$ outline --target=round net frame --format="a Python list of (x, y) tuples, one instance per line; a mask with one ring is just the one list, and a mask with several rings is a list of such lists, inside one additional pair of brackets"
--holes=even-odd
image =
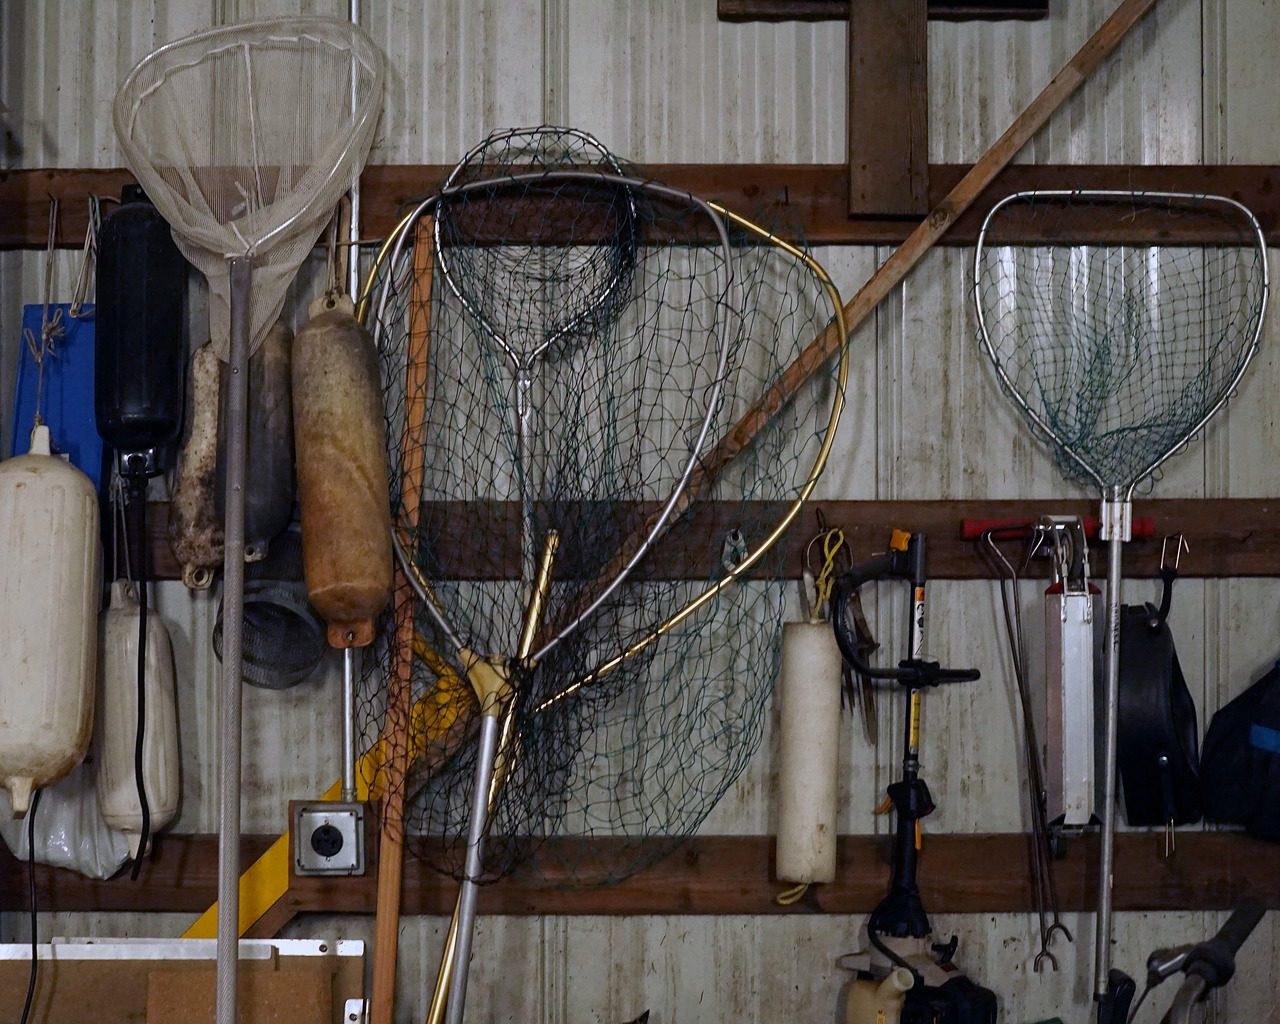
[[(1012, 194), (991, 209), (980, 232), (974, 263), (974, 291), (981, 345), (995, 367), (1000, 384), (1034, 432), (1052, 447), (1056, 464), (1068, 479), (1095, 485), (1107, 496), (1117, 487), (1126, 496), (1202, 428), (1235, 390), (1257, 348), (1268, 291), (1265, 241), (1254, 215), (1238, 202), (1221, 196), (1103, 191), (1041, 191)], [(1163, 234), (1184, 238), (1191, 232), (1199, 240), (1190, 244), (1150, 243)], [(1030, 233), (1042, 240), (1007, 245), (1001, 239)]]
[[(825, 375), (817, 375), (714, 480), (703, 471), (701, 458), (779, 377), (801, 349), (844, 311), (831, 281), (803, 249), (719, 207), (644, 179), (582, 132), (547, 128), (499, 133), (467, 157), (443, 189), (412, 211), (383, 252), (367, 306), (382, 358), (392, 468), (421, 463), (423, 478), (407, 508), (401, 478), (391, 484), (398, 545), (419, 585), (405, 830), (410, 850), (442, 870), (461, 877), (476, 765), (475, 706), (457, 648), (506, 658), (514, 691), (484, 845), (484, 878), (505, 875), (542, 848), (533, 870), (557, 884), (591, 887), (624, 878), (696, 830), (757, 749), (776, 667), (784, 597), (775, 542), (800, 511), (827, 460), (843, 401), (846, 355)], [(560, 538), (527, 662), (515, 663), (547, 535)], [(363, 729), (376, 736), (385, 714), (384, 678), (394, 653), (386, 643), (364, 679)], [(412, 324), (426, 332), (414, 346)]]
[(318, 17), (293, 17), (249, 22), (210, 30), (164, 45), (143, 59), (122, 82), (113, 105), (113, 121), (129, 166), (170, 225), (182, 254), (207, 277), (210, 289), (210, 333), (221, 360), (228, 360), (231, 290), (228, 258), (246, 256), (254, 259), (249, 331), (253, 351), (279, 316), (289, 286), (369, 152), (382, 101), (386, 59), (366, 33), (346, 20)]

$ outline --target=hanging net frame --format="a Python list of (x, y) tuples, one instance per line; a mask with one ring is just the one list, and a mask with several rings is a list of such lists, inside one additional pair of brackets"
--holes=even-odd
[(250, 302), (251, 350), (255, 350), (279, 316), (288, 287), (368, 155), (382, 103), (386, 59), (365, 32), (346, 20), (320, 17), (294, 17), (256, 21), (212, 29), (162, 46), (139, 63), (121, 84), (113, 105), (113, 121), (130, 169), (171, 226), (180, 251), (208, 279), (210, 291), (210, 333), (221, 360), (228, 360), (230, 321), (230, 257), (253, 257), (253, 287)]
[[(1127, 493), (1190, 440), (1233, 393), (1257, 349), (1268, 292), (1265, 243), (1258, 222), (1244, 206), (1224, 197), (1163, 193), (1087, 192), (1033, 192), (1011, 195), (993, 208), (982, 228), (975, 258), (974, 293), (982, 348), (991, 360), (1001, 385), (1034, 433), (1051, 446), (1056, 465), (1068, 479), (1095, 486), (1107, 495), (1116, 487)], [(1187, 244), (1167, 244), (1163, 237), (1192, 238)], [(1023, 241), (1006, 245), (1001, 240), (1015, 234)]]
[(1184, 447), (1231, 398), (1257, 351), (1269, 290), (1265, 239), (1253, 214), (1228, 197), (1180, 194), (1073, 191), (1017, 193), (996, 204), (983, 223), (975, 254), (974, 291), (981, 343), (1002, 387), (1035, 434), (1047, 442), (1064, 477), (1096, 486), (1101, 494), (1101, 537), (1108, 542), (1104, 665), (1103, 778), (1094, 969), (1095, 996), (1104, 997), (1109, 987), (1116, 786), (1122, 550), (1131, 533), (1132, 495), (1166, 460)]
[[(524, 864), (557, 884), (589, 887), (622, 879), (694, 832), (758, 748), (777, 663), (784, 598), (777, 539), (798, 514), (826, 463), (842, 407), (847, 355), (809, 384), (714, 479), (704, 471), (704, 458), (812, 339), (844, 312), (831, 280), (803, 249), (727, 211), (643, 178), (582, 132), (544, 128), (498, 133), (467, 157), (442, 188), (407, 217), (379, 261), (365, 302), (382, 361), (398, 546), (419, 582), (405, 817), (408, 849), (442, 870), (460, 877), (475, 770), (475, 702), (456, 651), (460, 647), (509, 663), (513, 694), (485, 840), (484, 878), (496, 878)], [(392, 645), (388, 639), (373, 653), (363, 681), (362, 726), (371, 741), (382, 729)], [(552, 532), (560, 539), (527, 664), (515, 664), (545, 538)], [(399, 467), (422, 465), (422, 480), (407, 508)]]

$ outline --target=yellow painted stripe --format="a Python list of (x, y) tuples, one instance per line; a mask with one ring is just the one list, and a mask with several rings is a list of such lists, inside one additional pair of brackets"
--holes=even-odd
[[(470, 685), (457, 674), (417, 636), (414, 653), (439, 675), (436, 687), (415, 702), (411, 710), (409, 764), (418, 759), (432, 741), (445, 733), (474, 699)], [(290, 840), (286, 831), (241, 875), (239, 886), (239, 935), (243, 936), (288, 890), (290, 874)], [(385, 741), (380, 739), (358, 761), (356, 767), (356, 798), (361, 801), (381, 798), (384, 784)], [(183, 938), (215, 938), (217, 934), (217, 906), (216, 902), (183, 933)], [(321, 798), (324, 802), (340, 799), (341, 781), (334, 783)]]

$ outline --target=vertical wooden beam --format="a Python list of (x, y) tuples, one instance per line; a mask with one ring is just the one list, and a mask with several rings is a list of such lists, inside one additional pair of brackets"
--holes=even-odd
[(851, 0), (849, 7), (849, 67), (848, 146), (850, 215), (881, 217), (920, 217), (928, 212), (928, 153), (927, 0)]

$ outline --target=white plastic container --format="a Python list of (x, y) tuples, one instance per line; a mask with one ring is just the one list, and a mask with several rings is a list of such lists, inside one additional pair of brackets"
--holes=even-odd
[(33, 430), (31, 452), (0, 463), (0, 667), (0, 784), (8, 790), (16, 816), (27, 812), (32, 791), (63, 778), (84, 758), (92, 732), (100, 568), (98, 501), (90, 478), (61, 458), (50, 456), (49, 428), (40, 426)]
[[(97, 791), (99, 807), (108, 826), (127, 835), (131, 856), (137, 856), (141, 839), (142, 819), (135, 773), (135, 748), (137, 724), (137, 696), (138, 640), (140, 611), (132, 584), (125, 580), (112, 582), (109, 607), (101, 615), (102, 649), (99, 656), (98, 757)], [(147, 619), (143, 761), (143, 779), (148, 804), (149, 830), (153, 834), (166, 826), (175, 816), (180, 798), (179, 753), (172, 646), (164, 621), (150, 608)]]

